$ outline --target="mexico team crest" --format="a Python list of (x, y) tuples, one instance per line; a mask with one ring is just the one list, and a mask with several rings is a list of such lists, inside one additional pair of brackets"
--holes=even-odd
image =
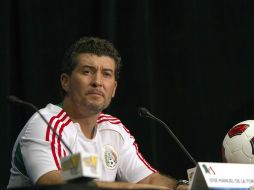
[(113, 147), (110, 145), (104, 145), (104, 166), (105, 164), (106, 168), (111, 169), (115, 169), (117, 165), (118, 160), (118, 156), (116, 151), (115, 151), (114, 147)]

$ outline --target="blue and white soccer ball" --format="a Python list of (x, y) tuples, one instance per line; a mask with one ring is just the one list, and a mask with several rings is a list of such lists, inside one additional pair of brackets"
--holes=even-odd
[(233, 163), (241, 163), (254, 164), (254, 120), (248, 120), (237, 124), (230, 129), (226, 135), (223, 141), (222, 148), (222, 158), (224, 162)]

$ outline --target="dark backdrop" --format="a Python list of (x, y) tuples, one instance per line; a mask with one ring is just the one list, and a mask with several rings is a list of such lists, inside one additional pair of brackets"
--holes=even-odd
[(236, 123), (246, 119), (253, 119), (254, 91), (253, 86), (254, 54), (253, 50), (254, 14), (254, 5), (252, 0), (167, 0), (163, 1), (141, 0), (126, 1), (110, 0), (2, 0), (0, 8), (0, 35), (1, 84), (0, 99), (1, 103), (0, 110), (1, 120), (0, 137), (2, 142), (1, 155), (1, 186), (5, 186), (8, 180), (12, 147), (19, 132), (33, 112), (30, 108), (8, 104), (6, 99), (7, 95), (14, 94), (25, 100), (32, 102), (40, 108), (45, 106), (48, 102), (56, 103), (60, 102), (59, 89), (59, 71), (64, 51), (73, 41), (83, 36), (98, 36), (112, 41), (120, 52), (123, 58), (123, 66), (116, 97), (107, 112), (120, 118), (135, 137), (144, 156), (153, 166), (162, 172), (180, 178), (186, 178), (186, 169), (193, 166), (172, 139), (160, 125), (152, 121), (141, 118), (137, 115), (138, 106), (144, 106), (168, 124), (197, 161), (221, 162), (221, 143), (228, 129)]

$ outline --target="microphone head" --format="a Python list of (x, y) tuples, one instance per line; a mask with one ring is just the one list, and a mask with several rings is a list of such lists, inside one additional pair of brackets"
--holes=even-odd
[(138, 110), (138, 112), (139, 116), (144, 117), (148, 117), (150, 112), (145, 108), (144, 107), (140, 107)]
[(13, 95), (10, 95), (6, 98), (11, 102), (17, 103), (15, 102), (21, 102), (21, 100), (17, 97)]

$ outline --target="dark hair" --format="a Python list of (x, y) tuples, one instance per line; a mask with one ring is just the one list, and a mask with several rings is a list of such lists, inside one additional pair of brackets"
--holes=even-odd
[(100, 56), (108, 56), (114, 59), (116, 65), (115, 76), (116, 80), (118, 80), (121, 66), (121, 58), (118, 52), (115, 48), (113, 44), (108, 41), (107, 40), (94, 37), (82, 37), (77, 41), (73, 44), (71, 46), (66, 52), (64, 58), (62, 68), (62, 73), (65, 73), (69, 75), (71, 74), (76, 65), (76, 60), (77, 56), (81, 53), (89, 53), (94, 54)]

